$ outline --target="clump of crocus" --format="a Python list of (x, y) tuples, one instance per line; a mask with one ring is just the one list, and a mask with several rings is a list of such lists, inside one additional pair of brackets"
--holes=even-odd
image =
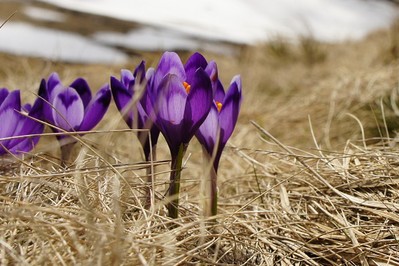
[[(64, 132), (71, 132), (88, 131), (95, 127), (103, 117), (109, 106), (111, 98), (111, 93), (108, 85), (104, 85), (93, 98), (90, 89), (86, 81), (82, 78), (78, 78), (68, 86), (63, 86), (57, 73), (53, 73), (49, 77), (47, 81), (43, 79), (40, 84), (39, 95), (43, 101), (43, 115), (45, 121), (52, 125), (52, 130), (57, 133)], [(61, 149), (61, 163), (65, 166), (70, 154), (72, 147), (76, 143), (76, 139), (66, 134), (61, 134), (56, 136), (59, 141)]]
[[(133, 73), (130, 71), (125, 69), (121, 70), (121, 77), (119, 81), (116, 77), (111, 77), (110, 82), (112, 92), (114, 100), (118, 109), (122, 115), (127, 125), (132, 129), (140, 129), (137, 132), (137, 136), (143, 149), (145, 160), (149, 162), (156, 159), (156, 146), (160, 132), (149, 117), (146, 108), (147, 108), (146, 101), (148, 96), (146, 88), (147, 86), (147, 81), (145, 77), (145, 64), (143, 60), (136, 68)], [(148, 209), (151, 205), (151, 192), (152, 176), (151, 167), (147, 167), (147, 177), (146, 206)]]
[(170, 217), (175, 218), (178, 216), (178, 212), (180, 181), (183, 157), (190, 141), (207, 116), (212, 104), (212, 83), (210, 78), (205, 69), (203, 56), (198, 53), (193, 54), (184, 66), (177, 54), (172, 52), (165, 52), (161, 58), (159, 63), (156, 69), (147, 71), (149, 99), (146, 103), (151, 105), (153, 111), (151, 116), (165, 138), (170, 150), (171, 156), (171, 168), (169, 194), (171, 201), (167, 206)]
[(223, 87), (219, 80), (216, 81), (214, 99), (209, 114), (196, 133), (197, 138), (203, 147), (205, 160), (209, 166), (209, 184), (210, 182), (209, 208), (205, 213), (213, 216), (217, 214), (217, 172), (222, 152), (235, 127), (240, 109), (242, 95), (241, 90), (242, 88), (240, 75), (233, 78), (227, 93), (226, 94)]
[[(6, 88), (0, 89), (0, 121), (2, 121), (0, 128), (0, 156), (8, 153), (17, 154), (28, 152), (37, 144), (44, 127), (40, 121), (42, 110), (41, 102), (37, 99), (32, 107), (29, 103), (21, 107), (20, 91), (16, 90), (9, 92)], [(20, 136), (27, 136), (25, 137), (18, 137)], [(35, 135), (30, 137), (29, 135)]]

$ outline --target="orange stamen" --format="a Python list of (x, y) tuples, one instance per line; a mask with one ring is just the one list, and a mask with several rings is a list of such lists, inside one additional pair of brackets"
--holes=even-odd
[(222, 103), (218, 101), (216, 101), (216, 105), (219, 112), (220, 112), (222, 107)]
[(187, 82), (183, 82), (183, 85), (188, 95), (188, 93), (189, 93), (191, 89), (191, 84), (190, 86)]

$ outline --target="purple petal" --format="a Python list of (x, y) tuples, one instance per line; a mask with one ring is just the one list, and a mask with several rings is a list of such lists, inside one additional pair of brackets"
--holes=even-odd
[(127, 88), (126, 89), (126, 91), (129, 87), (130, 82), (135, 79), (134, 78), (133, 74), (130, 70), (124, 69), (122, 69), (121, 72), (121, 77), (120, 81), (123, 87)]
[(111, 77), (110, 84), (114, 101), (119, 111), (122, 115), (125, 121), (130, 128), (132, 128), (133, 124), (132, 123), (133, 115), (132, 111), (125, 109), (131, 107), (132, 95), (128, 92), (126, 88), (120, 81), (113, 77)]
[(218, 79), (218, 71), (216, 62), (212, 60), (213, 61), (210, 61), (208, 65), (204, 69), (206, 73), (207, 73), (210, 78), (212, 83), (216, 82)]
[(6, 97), (7, 97), (9, 93), (8, 89), (4, 88), (3, 88), (1, 89), (0, 90), (0, 105), (2, 104)]
[(207, 117), (201, 125), (195, 135), (201, 144), (204, 146), (208, 153), (212, 155), (220, 130), (219, 121), (219, 113), (215, 103), (213, 104), (212, 104), (211, 108)]
[(188, 83), (192, 83), (193, 81), (194, 75), (196, 70), (199, 68), (205, 69), (206, 68), (208, 64), (206, 60), (200, 53), (197, 52), (195, 53), (189, 57), (185, 65), (185, 69), (187, 77), (186, 80)]
[(53, 118), (56, 126), (61, 128), (67, 131), (71, 131), (75, 130), (79, 128), (83, 120), (84, 114), (84, 108), (82, 100), (79, 95), (74, 88), (68, 87), (58, 94), (54, 100), (54, 108), (52, 111)]
[(205, 67), (205, 72), (207, 73), (211, 80), (213, 92), (214, 94), (214, 99), (220, 102), (222, 102), (224, 98), (224, 94), (225, 95), (223, 86), (218, 77), (218, 72), (217, 65), (215, 61), (210, 61), (206, 68)]
[(137, 83), (141, 84), (145, 79), (146, 74), (145, 67), (145, 61), (141, 61), (141, 62), (136, 68), (134, 71), (133, 75), (135, 78)]
[(28, 110), (27, 111), (29, 112), (29, 116), (34, 117), (34, 118), (42, 120), (43, 118), (43, 101), (39, 98), (37, 98), (34, 103), (32, 107)]
[(178, 147), (182, 141), (182, 134), (185, 134), (187, 132), (182, 132), (183, 128), (183, 121), (186, 103), (187, 101), (187, 95), (183, 86), (180, 79), (175, 75), (167, 75), (163, 80), (160, 85), (162, 88), (161, 95), (158, 96), (157, 106), (158, 110), (156, 122), (165, 138), (167, 141), (172, 152), (176, 149), (178, 149)]
[(110, 85), (112, 93), (113, 98), (117, 107), (119, 111), (122, 111), (125, 107), (132, 99), (133, 95), (128, 91), (126, 86), (124, 84), (114, 77), (110, 77)]
[(216, 86), (214, 89), (215, 94), (214, 96), (214, 100), (218, 102), (223, 103), (223, 102), (225, 98), (225, 92), (222, 84), (219, 79), (218, 81), (217, 79)]
[[(0, 138), (4, 138), (16, 136), (16, 134), (20, 129), (21, 125), (19, 124), (22, 117), (19, 111), (21, 110), (20, 93), (19, 89), (14, 91), (10, 92), (3, 102), (0, 107), (0, 121), (2, 121), (2, 126), (0, 126)], [(9, 149), (11, 143), (21, 142), (21, 139), (8, 140), (0, 141), (1, 145), (8, 149)]]
[(49, 95), (51, 95), (53, 91), (53, 90), (57, 85), (61, 84), (60, 78), (56, 72), (53, 72), (49, 77), (46, 85), (46, 89)]
[[(44, 126), (43, 124), (34, 120), (29, 117), (23, 116), (21, 115), (16, 129), (14, 135), (17, 136), (36, 134), (40, 134), (43, 132)], [(39, 135), (34, 137), (20, 138), (11, 140), (8, 144), (8, 148), (12, 153), (27, 152), (33, 149), (39, 140)]]
[(181, 123), (184, 117), (184, 112), (186, 104), (187, 98), (187, 94), (182, 83), (181, 83), (179, 78), (175, 75), (168, 75), (161, 84), (162, 90), (159, 100), (160, 100), (158, 104), (159, 108), (158, 117), (171, 123), (176, 125)]
[(13, 109), (19, 110), (21, 109), (20, 92), (19, 90), (15, 90), (9, 93), (8, 94), (3, 101), (0, 106), (0, 112), (1, 112), (8, 109)]
[(85, 111), (85, 115), (83, 121), (79, 130), (84, 131), (90, 130), (96, 126), (100, 121), (102, 119), (108, 108), (111, 100), (111, 92), (108, 84), (106, 84), (97, 92), (95, 96), (92, 100), (88, 105)]
[(52, 112), (53, 106), (52, 108), (52, 103), (50, 102), (49, 95), (47, 89), (47, 85), (45, 80), (43, 78), (40, 84), (38, 95), (41, 102), (42, 108), (42, 119), (50, 123), (50, 124), (54, 124), (54, 122)]
[(165, 52), (161, 58), (155, 72), (154, 76), (153, 85), (155, 90), (158, 91), (161, 87), (159, 85), (167, 74), (172, 74), (177, 76), (181, 83), (182, 82), (186, 80), (186, 75), (185, 70), (180, 58), (176, 53), (172, 52)]
[(223, 103), (225, 96), (226, 98), (226, 92), (225, 94), (223, 86), (222, 81), (221, 83), (219, 79), (216, 83), (215, 95), (213, 97), (214, 100), (218, 102)]
[(221, 143), (225, 144), (232, 134), (237, 121), (241, 103), (242, 96), (241, 93), (241, 80), (239, 76), (235, 76), (233, 80), (227, 93), (220, 112), (219, 117), (219, 121), (221, 129)]
[(0, 138), (14, 136), (14, 133), (17, 127), (18, 122), (20, 118), (20, 114), (16, 111), (21, 111), (20, 90), (16, 90), (11, 92), (10, 92), (3, 102), (0, 106), (0, 121), (2, 122), (2, 126), (0, 126)]
[[(20, 141), (11, 147), (9, 149), (10, 152), (14, 154), (22, 153), (31, 151), (37, 143), (39, 139), (40, 138), (37, 137), (33, 138), (24, 138)], [(9, 145), (11, 145), (10, 143)]]
[(194, 76), (193, 82), (191, 85), (191, 90), (187, 98), (187, 103), (184, 116), (185, 117), (187, 134), (185, 139), (186, 143), (194, 134), (205, 119), (211, 107), (212, 103), (212, 95), (213, 95), (211, 83), (209, 78), (205, 71), (200, 67), (196, 72)]
[[(42, 107), (43, 101), (39, 98), (37, 98), (34, 103), (32, 107), (30, 108), (28, 116), (21, 116), (18, 126), (15, 132), (15, 135), (22, 135), (41, 134), (44, 129), (44, 124), (35, 120), (36, 119), (42, 119)], [(9, 143), (9, 148), (12, 153), (27, 152), (33, 149), (34, 146), (36, 145), (40, 138), (40, 136), (31, 137), (20, 139), (16, 139), (12, 142)]]
[(152, 79), (152, 77), (153, 77), (155, 73), (155, 69), (151, 67), (152, 68), (148, 68), (147, 72), (146, 70), (145, 78), (148, 80)]
[(77, 78), (70, 86), (70, 87), (74, 88), (79, 95), (82, 101), (85, 108), (86, 108), (90, 101), (91, 101), (92, 97), (90, 88), (85, 79), (81, 78)]

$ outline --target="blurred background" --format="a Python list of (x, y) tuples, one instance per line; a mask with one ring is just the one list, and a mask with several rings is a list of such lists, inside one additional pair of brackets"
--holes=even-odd
[(200, 50), (226, 55), (235, 55), (244, 46), (250, 46), (281, 37), (293, 43), (300, 37), (309, 36), (321, 42), (340, 42), (350, 39), (356, 40), (377, 29), (388, 28), (399, 14), (395, 1), (371, 0), (286, 0), (275, 1), (253, 0), (208, 0), (186, 1), (172, 0), (168, 1), (156, 0), (33, 0), (15, 1), (0, 0), (0, 22), (3, 26), (0, 31), (0, 52), (25, 56), (41, 57), (55, 61), (87, 63), (98, 63), (117, 64), (125, 62), (132, 56), (144, 51), (161, 51), (165, 50), (186, 51)]

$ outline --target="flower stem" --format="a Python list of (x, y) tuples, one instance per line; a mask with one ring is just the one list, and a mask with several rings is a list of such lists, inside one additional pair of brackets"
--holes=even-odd
[(68, 138), (65, 138), (60, 141), (61, 157), (61, 166), (64, 167), (68, 167), (69, 165), (69, 161), (71, 154), (73, 148), (76, 143), (75, 141)]
[(210, 211), (211, 216), (216, 216), (218, 211), (218, 197), (217, 178), (217, 174), (216, 169), (212, 166), (210, 170), (210, 193), (211, 193), (210, 197), (211, 205), (210, 203), (211, 213)]
[(169, 190), (169, 196), (171, 200), (167, 205), (168, 212), (168, 216), (174, 219), (178, 217), (179, 198), (180, 184), (180, 180), (182, 168), (182, 163), (185, 152), (188, 146), (187, 144), (182, 143), (179, 147), (177, 154), (172, 154), (171, 163), (170, 185)]
[(156, 159), (156, 146), (155, 144), (152, 148), (152, 155), (150, 154), (146, 157), (146, 161), (148, 164), (148, 166), (146, 170), (147, 177), (146, 196), (145, 208), (148, 210), (153, 206), (153, 192), (154, 194), (153, 179), (154, 167), (153, 163)]
[(204, 169), (206, 169), (205, 180), (204, 179), (205, 185), (205, 192), (204, 190), (205, 200), (204, 208), (203, 212), (205, 217), (217, 216), (218, 206), (218, 199), (217, 176), (217, 169), (214, 164), (214, 160), (212, 160), (212, 156), (203, 148)]

